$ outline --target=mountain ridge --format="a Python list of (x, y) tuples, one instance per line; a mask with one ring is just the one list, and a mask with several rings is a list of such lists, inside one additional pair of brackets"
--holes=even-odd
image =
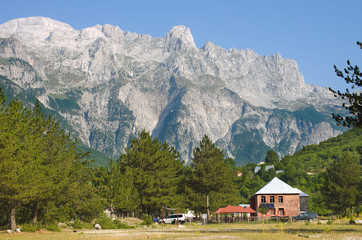
[(162, 140), (174, 145), (184, 158), (189, 160), (192, 154), (191, 149), (196, 146), (204, 134), (208, 135), (224, 149), (229, 156), (237, 156), (237, 163), (245, 162), (252, 154), (244, 149), (255, 149), (259, 153), (250, 160), (255, 162), (260, 159), (267, 149), (274, 149), (282, 155), (291, 154), (305, 145), (318, 142), (337, 135), (344, 130), (335, 126), (331, 117), (321, 117), (318, 113), (317, 122), (309, 112), (320, 113), (324, 116), (330, 114), (330, 108), (340, 112), (340, 104), (326, 88), (306, 84), (295, 60), (285, 59), (278, 53), (271, 56), (261, 56), (252, 50), (225, 49), (207, 41), (202, 48), (196, 48), (190, 29), (184, 26), (175, 26), (162, 38), (153, 38), (149, 35), (144, 35), (122, 31), (118, 26), (98, 25), (77, 31), (67, 24), (43, 17), (16, 19), (0, 25), (0, 74), (14, 82), (22, 89), (43, 89), (36, 97), (47, 107), (58, 112), (71, 127), (71, 131), (87, 146), (92, 147), (111, 156), (118, 156), (127, 145), (130, 138), (142, 129), (146, 129)]

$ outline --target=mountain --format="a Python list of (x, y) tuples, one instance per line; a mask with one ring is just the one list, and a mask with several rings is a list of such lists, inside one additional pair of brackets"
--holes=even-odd
[(331, 112), (341, 112), (340, 104), (326, 88), (306, 84), (295, 61), (283, 58), (280, 54), (269, 56), (261, 56), (252, 50), (224, 49), (208, 41), (201, 49), (196, 47), (189, 28), (182, 26), (175, 26), (162, 39), (121, 30), (118, 26), (98, 25), (77, 31), (67, 24), (43, 17), (32, 17), (11, 20), (0, 25), (0, 67), (1, 85), (11, 89), (13, 96), (20, 97), (27, 93), (40, 100), (43, 105), (58, 116), (66, 128), (85, 145), (114, 157), (119, 155), (138, 131), (145, 129), (151, 132), (153, 136), (176, 147), (184, 159), (189, 160), (192, 155), (192, 150), (206, 134), (231, 157), (240, 165), (247, 162), (257, 162), (263, 160), (268, 150), (273, 149), (281, 155), (291, 154), (308, 144), (314, 144), (339, 134), (344, 130), (336, 126), (330, 116)]

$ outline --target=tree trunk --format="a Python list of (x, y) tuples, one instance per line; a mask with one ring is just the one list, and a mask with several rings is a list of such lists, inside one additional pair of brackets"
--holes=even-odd
[(353, 221), (354, 217), (353, 215), (354, 215), (353, 211), (353, 207), (351, 207), (351, 218)]
[(35, 225), (37, 222), (38, 213), (37, 215), (38, 212), (38, 206), (37, 201), (35, 201), (32, 209), (32, 215), (33, 219), (32, 221)]
[(15, 203), (12, 202), (10, 208), (11, 208), (10, 211), (10, 230), (13, 232), (15, 232), (16, 228), (16, 224), (15, 207), (16, 207)]
[(206, 201), (207, 215), (207, 221), (210, 221), (211, 217), (210, 215), (209, 204), (209, 194), (206, 194)]

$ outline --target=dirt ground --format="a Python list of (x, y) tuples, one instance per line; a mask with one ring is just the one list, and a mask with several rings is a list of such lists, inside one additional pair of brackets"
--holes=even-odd
[(129, 239), (133, 240), (144, 239), (194, 239), (198, 240), (205, 239), (252, 239), (279, 240), (304, 239), (306, 238), (311, 239), (362, 240), (362, 225), (344, 225), (310, 224), (303, 223), (289, 224), (261, 224), (210, 224), (205, 226), (201, 225), (181, 225), (177, 229), (175, 225), (166, 225), (163, 229), (161, 225), (155, 225), (152, 227), (140, 227), (136, 229), (118, 230), (90, 230), (84, 229), (78, 230), (64, 229), (60, 232), (39, 231), (34, 233), (15, 233), (9, 234), (4, 231), (0, 231), (0, 240), (30, 240), (34, 239), (39, 240), (94, 240)]

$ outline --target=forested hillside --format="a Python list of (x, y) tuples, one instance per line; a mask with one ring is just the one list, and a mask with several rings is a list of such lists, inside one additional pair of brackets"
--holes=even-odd
[(348, 131), (336, 137), (334, 137), (315, 145), (311, 145), (303, 147), (302, 149), (294, 154), (292, 158), (293, 158), (295, 162), (299, 162), (303, 164), (303, 169), (307, 172), (313, 173), (317, 173), (321, 172), (334, 160), (341, 159), (343, 155), (347, 152), (352, 152), (357, 154), (361, 150), (362, 146), (362, 128), (356, 128)]
[[(336, 162), (342, 159), (347, 155), (356, 161), (360, 162), (362, 149), (362, 129), (356, 128), (347, 131), (339, 136), (324, 141), (319, 144), (306, 146), (302, 149), (291, 156), (285, 156), (280, 160), (269, 161), (266, 158), (266, 163), (262, 165), (260, 171), (254, 174), (255, 164), (248, 164), (240, 168), (243, 173), (243, 177), (239, 180), (239, 184), (243, 202), (247, 203), (249, 198), (259, 189), (276, 176), (286, 182), (290, 185), (299, 189), (310, 195), (309, 202), (310, 211), (315, 211), (321, 214), (326, 214), (329, 210), (326, 205), (322, 195), (320, 191), (324, 181), (324, 173), (327, 167)], [(274, 165), (274, 168), (266, 171), (264, 167)], [(275, 173), (278, 169), (283, 171), (279, 174)]]

